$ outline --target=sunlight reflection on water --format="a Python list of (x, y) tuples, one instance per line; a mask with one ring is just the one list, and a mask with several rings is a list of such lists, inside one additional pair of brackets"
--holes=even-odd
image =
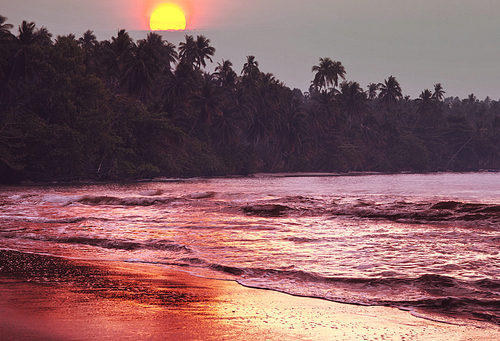
[[(4, 188), (0, 198), (4, 202), (1, 211), (0, 247), (87, 259), (127, 260), (182, 267), (198, 274), (214, 277), (244, 279), (250, 283), (307, 293), (316, 285), (315, 294), (328, 295), (331, 290), (328, 283), (315, 283), (315, 277), (365, 279), (376, 278), (409, 279), (431, 274), (444, 275), (467, 281), (499, 278), (498, 248), (500, 243), (499, 222), (495, 207), (489, 208), (493, 215), (483, 218), (475, 211), (461, 220), (448, 218), (460, 211), (434, 210), (429, 206), (440, 201), (497, 205), (500, 197), (499, 174), (477, 174), (379, 175), (332, 177), (264, 177), (229, 179), (194, 180), (176, 183), (149, 183), (102, 185), (19, 187)], [(484, 220), (469, 222), (465, 220), (476, 216)], [(277, 207), (286, 211), (271, 211)], [(246, 214), (242, 208), (250, 207)]]

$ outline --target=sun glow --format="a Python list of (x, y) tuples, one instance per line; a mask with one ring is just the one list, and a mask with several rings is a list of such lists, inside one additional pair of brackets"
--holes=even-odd
[(186, 27), (186, 19), (183, 11), (178, 5), (171, 3), (162, 3), (156, 7), (152, 14), (150, 18), (150, 30), (184, 30)]

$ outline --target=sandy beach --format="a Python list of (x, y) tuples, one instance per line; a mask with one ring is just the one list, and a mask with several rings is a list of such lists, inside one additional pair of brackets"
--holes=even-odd
[(442, 318), (446, 323), (415, 317), (410, 312), (388, 307), (347, 305), (314, 298), (296, 297), (275, 291), (246, 288), (235, 282), (202, 278), (180, 271), (150, 265), (116, 262), (98, 262), (79, 261), (1, 250), (0, 273), (0, 340), (427, 340), (500, 340), (500, 328), (493, 324), (473, 320)]

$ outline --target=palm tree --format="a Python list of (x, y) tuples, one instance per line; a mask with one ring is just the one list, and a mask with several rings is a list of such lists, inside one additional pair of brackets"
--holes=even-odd
[(14, 37), (11, 35), (13, 34), (9, 31), (13, 28), (13, 25), (11, 24), (5, 24), (5, 23), (7, 20), (7, 18), (1, 15), (0, 16), (0, 40), (9, 40)]
[(168, 76), (166, 83), (164, 95), (166, 102), (167, 102), (166, 107), (172, 107), (174, 103), (188, 105), (188, 100), (192, 94), (196, 91), (199, 77), (199, 71), (193, 69), (191, 64), (188, 64), (181, 59), (173, 73)]
[[(324, 123), (328, 122), (331, 123), (337, 121), (337, 116), (339, 112), (338, 107), (338, 102), (335, 96), (335, 91), (321, 90), (321, 91), (312, 93), (311, 100), (315, 103), (314, 107), (315, 117), (318, 124), (317, 126), (318, 131), (322, 131), (323, 127), (319, 125), (319, 122), (323, 121), (322, 117), (326, 118)], [(320, 113), (319, 117), (316, 113)]]
[(312, 83), (316, 88), (320, 88), (331, 86), (336, 87), (338, 86), (339, 78), (345, 79), (346, 72), (344, 66), (338, 61), (333, 61), (327, 57), (325, 58), (319, 58), (320, 64), (312, 67), (312, 72), (316, 72), (314, 79)]
[(284, 152), (296, 153), (302, 144), (301, 137), (306, 131), (305, 112), (301, 102), (296, 98), (292, 98), (292, 100), (286, 103), (283, 109), (279, 132), (278, 131), (279, 144)]
[(8, 63), (9, 48), (8, 43), (13, 41), (15, 37), (11, 34), (10, 30), (14, 27), (10, 24), (5, 24), (7, 18), (1, 15), (0, 16), (0, 88), (2, 88), (4, 83), (3, 81), (5, 77), (4, 68)]
[(368, 89), (368, 99), (371, 100), (375, 99), (377, 96), (377, 91), (379, 90), (380, 84), (374, 83), (369, 83), (367, 87)]
[(185, 62), (194, 66), (196, 68), (200, 70), (201, 66), (206, 67), (206, 59), (210, 60), (210, 62), (213, 62), (211, 58), (215, 53), (215, 48), (209, 45), (211, 40), (202, 35), (197, 36), (196, 40), (193, 39), (195, 37), (186, 35), (185, 37), (186, 41), (179, 44), (179, 48), (180, 56), (181, 60)]
[(438, 101), (443, 101), (445, 92), (442, 87), (441, 83), (438, 83), (434, 85), (434, 92), (432, 95), (432, 97), (436, 99)]
[(211, 57), (215, 55), (215, 48), (209, 45), (211, 40), (202, 35), (198, 35), (196, 40), (195, 61), (198, 69), (206, 67), (206, 60), (207, 58), (210, 62), (214, 62)]
[(19, 35), (15, 38), (14, 43), (16, 45), (10, 70), (10, 75), (15, 78), (22, 80), (26, 80), (33, 77), (33, 70), (29, 68), (29, 61), (33, 46), (49, 45), (52, 43), (51, 38), (52, 36), (44, 26), (39, 29), (36, 29), (35, 23), (24, 21), (19, 27)]
[(437, 100), (429, 89), (426, 89), (422, 91), (422, 93), (418, 96), (420, 97), (414, 100), (417, 104), (417, 113), (424, 117), (430, 115), (435, 107), (435, 101)]
[(202, 85), (198, 92), (193, 95), (191, 102), (194, 108), (200, 111), (200, 117), (203, 122), (207, 124), (211, 124), (212, 117), (215, 115), (221, 115), (220, 105), (222, 104), (222, 93), (219, 87), (217, 87), (210, 75), (205, 75)]
[(294, 97), (285, 103), (281, 109), (279, 126), (276, 133), (278, 148), (276, 157), (271, 169), (272, 172), (277, 164), (277, 162), (281, 157), (285, 163), (284, 170), (289, 171), (293, 169), (293, 156), (299, 153), (300, 148), (302, 145), (302, 138), (306, 133), (306, 119), (304, 108), (301, 102), (298, 98)]
[(154, 32), (150, 32), (146, 39), (146, 43), (153, 48), (157, 55), (156, 58), (159, 62), (159, 67), (170, 73), (172, 65), (178, 61), (178, 56), (175, 45), (169, 42), (162, 39), (162, 36)]
[(80, 47), (85, 51), (90, 50), (94, 47), (97, 42), (96, 36), (95, 36), (91, 30), (87, 30), (83, 35), (83, 36), (79, 38), (78, 42)]
[(218, 66), (215, 69), (214, 75), (218, 81), (219, 85), (226, 88), (234, 88), (237, 80), (237, 76), (236, 72), (232, 69), (233, 63), (229, 60), (222, 60), (222, 64), (218, 62)]
[(213, 121), (210, 127), (210, 135), (214, 143), (227, 146), (229, 145), (236, 144), (239, 140), (240, 130), (235, 119), (235, 117), (238, 113), (235, 108), (228, 107), (223, 110), (221, 115), (218, 115), (213, 118)]
[(188, 65), (193, 65), (195, 61), (195, 46), (196, 44), (193, 36), (191, 35), (186, 35), (185, 38), (186, 42), (180, 42), (179, 45), (179, 54), (180, 60), (184, 63)]
[(367, 105), (366, 101), (367, 99), (366, 94), (358, 83), (353, 81), (347, 82), (344, 81), (340, 86), (340, 90), (338, 96), (341, 107), (346, 116), (347, 120), (350, 121), (354, 118), (360, 117), (367, 109)]
[(105, 47), (105, 65), (110, 76), (114, 78), (114, 80), (118, 80), (121, 78), (123, 71), (123, 65), (133, 58), (132, 51), (135, 45), (132, 39), (126, 31), (122, 29), (118, 31), (117, 37), (112, 37), (112, 41), (107, 43)]
[(255, 56), (251, 55), (249, 55), (248, 57), (247, 55), (247, 60), (243, 67), (242, 71), (241, 72), (242, 75), (254, 80), (256, 80), (260, 74), (259, 65), (259, 63), (255, 60)]
[(396, 78), (391, 75), (384, 82), (379, 84), (380, 90), (379, 97), (384, 105), (389, 107), (395, 105), (399, 99), (403, 97), (401, 88)]
[(131, 50), (131, 57), (124, 61), (123, 66), (123, 73), (120, 84), (122, 86), (127, 85), (128, 93), (132, 95), (136, 95), (145, 103), (147, 98), (151, 95), (154, 81), (159, 74), (158, 62), (156, 57), (155, 50), (148, 44), (146, 40), (142, 40), (138, 42), (138, 44), (133, 46)]
[(98, 74), (96, 75), (102, 76), (102, 70), (101, 66), (99, 62), (100, 50), (101, 46), (97, 40), (92, 30), (87, 30), (78, 40), (78, 44), (82, 49), (84, 53), (84, 63), (86, 66), (88, 72)]
[(415, 101), (417, 107), (417, 111), (418, 117), (411, 131), (412, 133), (420, 119), (428, 121), (436, 110), (437, 106), (437, 98), (433, 96), (432, 92), (428, 89), (424, 89), (419, 96)]

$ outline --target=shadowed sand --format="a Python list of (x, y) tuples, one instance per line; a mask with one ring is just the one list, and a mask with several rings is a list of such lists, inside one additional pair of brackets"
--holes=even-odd
[(0, 250), (0, 340), (256, 340), (490, 340), (500, 340), (500, 327), (489, 323), (460, 319), (449, 320), (452, 324), (437, 322), (412, 316), (410, 312), (387, 307), (369, 307), (341, 304), (313, 298), (296, 297), (272, 291), (247, 288), (234, 282), (200, 278), (182, 272), (151, 265), (111, 262), (86, 262)]

